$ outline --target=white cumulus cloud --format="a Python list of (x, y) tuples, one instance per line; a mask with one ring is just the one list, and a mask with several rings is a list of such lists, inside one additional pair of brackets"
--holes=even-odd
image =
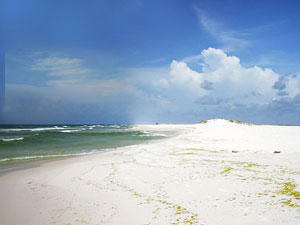
[[(248, 68), (242, 66), (238, 57), (234, 56), (229, 56), (220, 49), (209, 48), (202, 51), (200, 59), (202, 67), (200, 71), (195, 71), (188, 66), (186, 62), (180, 61), (173, 61), (170, 66), (170, 70), (169, 85), (179, 85), (183, 87), (187, 90), (193, 90), (195, 95), (190, 97), (212, 96), (217, 99), (229, 99), (231, 103), (266, 104), (278, 98), (279, 98), (278, 91), (273, 85), (280, 80), (282, 76), (276, 73), (270, 68), (263, 68), (256, 66)], [(285, 91), (289, 97), (293, 97), (300, 93), (299, 84), (300, 84), (298, 76), (291, 76), (285, 80)]]

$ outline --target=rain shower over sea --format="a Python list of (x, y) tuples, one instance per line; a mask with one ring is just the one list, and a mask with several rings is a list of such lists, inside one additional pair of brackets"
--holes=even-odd
[(60, 126), (56, 125), (40, 126), (24, 125), (20, 126), (12, 125), (0, 125), (0, 170), (21, 163), (72, 156), (76, 156), (90, 154), (101, 151), (109, 150), (120, 147), (139, 144), (151, 140), (162, 138), (166, 136), (165, 134), (157, 133), (152, 133), (145, 131), (140, 131), (132, 130), (130, 126), (110, 125), (76, 125)]

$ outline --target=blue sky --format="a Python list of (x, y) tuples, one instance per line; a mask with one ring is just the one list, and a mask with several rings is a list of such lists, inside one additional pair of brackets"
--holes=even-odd
[(194, 123), (204, 119), (218, 117), (245, 120), (256, 123), (300, 124), (300, 18), (298, 1), (258, 1), (224, 0), (220, 1), (184, 0), (118, 0), (114, 1), (86, 0), (3, 0), (1, 30), (2, 34), (1, 47), (5, 46), (6, 87), (5, 104), (2, 108), (0, 123)]

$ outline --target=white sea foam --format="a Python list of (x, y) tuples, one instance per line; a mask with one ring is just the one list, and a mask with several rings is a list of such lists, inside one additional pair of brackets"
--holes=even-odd
[[(63, 131), (70, 132), (67, 130), (71, 130), (73, 128), (69, 126), (63, 126), (61, 127), (57, 126), (53, 126), (55, 127), (50, 127), (32, 128), (15, 128), (1, 129), (1, 131), (8, 132), (28, 131), (30, 132), (47, 131), (54, 131), (59, 130), (57, 131), (65, 132)], [(91, 129), (90, 127), (92, 127), (93, 128), (97, 126), (90, 126), (89, 128), (74, 129), (71, 131), (80, 131), (88, 129)]]
[(63, 130), (59, 132), (66, 133), (77, 132), (85, 130), (86, 129), (76, 129), (72, 130)]
[(161, 133), (154, 133), (147, 131), (142, 131), (143, 134), (139, 135), (135, 135), (135, 136), (146, 137), (167, 137), (168, 135)]
[(6, 142), (13, 141), (19, 141), (24, 139), (24, 137), (18, 137), (14, 138), (2, 138), (1, 140)]
[(121, 128), (121, 126), (117, 125), (110, 125), (107, 127), (114, 128)]
[(26, 131), (30, 131), (34, 132), (39, 131), (57, 130), (62, 130), (66, 128), (60, 127), (54, 126), (56, 127), (52, 127), (36, 128), (16, 128), (2, 129), (2, 131), (6, 131), (8, 132), (13, 131), (11, 132)]

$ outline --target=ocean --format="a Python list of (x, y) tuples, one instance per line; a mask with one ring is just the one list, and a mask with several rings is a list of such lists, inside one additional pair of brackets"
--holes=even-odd
[(163, 138), (167, 135), (164, 134), (147, 132), (148, 131), (138, 131), (130, 129), (130, 126), (112, 125), (67, 125), (63, 126), (59, 125), (43, 125), (38, 126), (26, 125), (22, 125), (18, 126), (14, 125), (0, 125), (0, 170), (4, 170), (13, 166), (28, 162), (66, 157), (71, 156), (76, 156), (90, 154), (101, 151), (111, 150), (120, 147), (139, 144), (151, 140)]

